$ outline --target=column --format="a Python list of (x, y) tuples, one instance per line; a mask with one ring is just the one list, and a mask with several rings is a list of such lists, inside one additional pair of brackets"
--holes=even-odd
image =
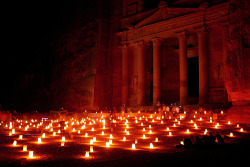
[(184, 32), (178, 33), (179, 43), (179, 57), (180, 75), (180, 105), (184, 105), (188, 104), (188, 73), (187, 56), (187, 38), (186, 31), (182, 31)]
[(128, 9), (127, 1), (129, 0), (123, 0), (123, 17), (126, 17), (127, 15), (127, 7)]
[(138, 0), (138, 11), (139, 13), (142, 12), (143, 8), (143, 0)]
[(137, 64), (138, 72), (138, 105), (141, 106), (145, 105), (145, 43), (142, 41), (141, 41), (137, 43), (138, 55), (138, 66)]
[(122, 105), (128, 105), (128, 46), (126, 45), (125, 44), (122, 48)]
[(161, 66), (160, 60), (161, 54), (161, 39), (157, 38), (153, 39), (152, 38), (153, 48), (153, 104), (155, 105), (159, 102), (157, 101), (161, 101), (161, 81), (160, 83), (161, 70), (160, 72)]
[(202, 28), (196, 33), (198, 34), (198, 38), (199, 54), (199, 104), (206, 104), (208, 99), (208, 90), (207, 67), (208, 63), (207, 62), (207, 54), (206, 37), (207, 33), (205, 29), (206, 28)]

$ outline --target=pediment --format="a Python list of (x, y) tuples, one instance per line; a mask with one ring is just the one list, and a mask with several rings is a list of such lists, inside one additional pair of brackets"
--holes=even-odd
[(134, 27), (137, 28), (151, 24), (166, 20), (177, 17), (191, 13), (195, 12), (201, 9), (197, 8), (175, 8), (169, 7), (166, 5), (159, 5), (158, 10), (154, 13), (148, 17), (144, 19), (135, 25)]

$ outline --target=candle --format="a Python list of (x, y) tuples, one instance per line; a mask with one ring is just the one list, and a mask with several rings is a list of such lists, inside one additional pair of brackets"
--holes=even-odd
[(151, 142), (150, 144), (150, 148), (153, 148), (153, 144)]
[(173, 133), (169, 132), (169, 136), (172, 136), (172, 134)]
[(233, 133), (231, 131), (230, 136), (231, 137), (233, 137)]
[(61, 142), (61, 146), (64, 146), (64, 142)]
[(43, 133), (42, 138), (45, 138), (45, 133)]
[(132, 144), (132, 149), (135, 149), (135, 144)]
[(22, 139), (23, 137), (23, 135), (19, 135), (19, 139)]
[(16, 146), (17, 142), (16, 139), (13, 143), (13, 146)]
[(85, 158), (88, 158), (89, 156), (89, 151), (86, 151), (85, 156)]
[(90, 146), (90, 152), (93, 152), (93, 146)]
[(110, 138), (109, 142), (110, 146), (112, 144), (112, 140)]
[(29, 158), (33, 158), (33, 151), (29, 151)]
[(41, 138), (38, 138), (38, 143), (41, 143)]
[(27, 151), (27, 145), (24, 145), (23, 147), (23, 151)]
[(63, 141), (65, 141), (65, 137), (63, 135), (62, 140)]
[(106, 142), (106, 147), (110, 147), (110, 146), (109, 142)]
[(156, 142), (158, 142), (158, 138), (156, 136), (155, 141)]

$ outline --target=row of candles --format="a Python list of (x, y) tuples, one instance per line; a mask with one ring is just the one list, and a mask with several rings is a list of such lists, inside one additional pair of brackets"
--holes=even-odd
[[(87, 124), (87, 119), (89, 122), (88, 126), (89, 125), (95, 125), (97, 120), (98, 121), (103, 124), (102, 130), (103, 129), (107, 129), (105, 126), (105, 119), (99, 119), (94, 120), (94, 119), (87, 118), (86, 120), (82, 118), (80, 122), (76, 120), (72, 119), (71, 120), (70, 122), (68, 121), (65, 122), (65, 126), (63, 128), (64, 130), (68, 130), (72, 132), (78, 132), (80, 135), (81, 131), (80, 130), (85, 129)], [(164, 124), (164, 117), (154, 117), (151, 114), (149, 118), (143, 116), (138, 118), (134, 116), (135, 122), (138, 126), (145, 126), (142, 121), (139, 125), (139, 121), (144, 120), (147, 122), (151, 122), (153, 124), (155, 123), (160, 124)], [(31, 122), (19, 120), (16, 121), (17, 124), (20, 124), (18, 128), (22, 130), (22, 125), (26, 124), (24, 131), (27, 131), (31, 126), (38, 128), (42, 127), (44, 122), (46, 122), (47, 121), (42, 121), (38, 123), (38, 121), (32, 119)], [(126, 120), (125, 121), (124, 125), (126, 126), (124, 131), (126, 135), (130, 135), (130, 132), (126, 129), (130, 128), (129, 125), (134, 123), (128, 121), (128, 118), (124, 117), (118, 117), (118, 120), (122, 121)], [(51, 132), (53, 132), (53, 136), (56, 136), (56, 132), (54, 132), (53, 125), (54, 122), (58, 122), (58, 120), (51, 120), (51, 121), (48, 126), (45, 126), (44, 130), (48, 130)], [(10, 122), (8, 127), (8, 124), (6, 124), (6, 128), (12, 129), (9, 135), (15, 134), (14, 123)], [(74, 127), (72, 129), (68, 129), (68, 124), (74, 125), (74, 124), (78, 125), (82, 125), (80, 129), (78, 130)], [(112, 144), (112, 135), (111, 133), (109, 138), (110, 138), (108, 142), (107, 141), (105, 147), (110, 147)], [(183, 118), (182, 116), (173, 120), (175, 121), (178, 125), (182, 124), (180, 122), (181, 120), (182, 122)], [(85, 157), (89, 157), (89, 152), (93, 152), (93, 146), (90, 146), (90, 150), (86, 152)], [(44, 134), (43, 132), (42, 137), (39, 137), (37, 143), (42, 143), (42, 138), (46, 138), (45, 137), (45, 132)], [(62, 136), (61, 142), (61, 146), (64, 146), (64, 142), (66, 141), (65, 136)], [(131, 149), (136, 149), (137, 138), (136, 140), (135, 138), (135, 143), (132, 143)], [(93, 137), (93, 139), (90, 139), (90, 145), (93, 145), (96, 140), (96, 137)], [(165, 131), (169, 131), (167, 136), (172, 136), (172, 130), (171, 132), (168, 126)], [(197, 124), (192, 120), (191, 119), (189, 123), (194, 123), (194, 128), (197, 129)], [(33, 158), (33, 151), (29, 151), (29, 158)], [(149, 130), (148, 134), (152, 134), (151, 125), (148, 126)], [(27, 145), (23, 145), (23, 151), (27, 151)], [(216, 129), (221, 125), (217, 122), (214, 128)], [(153, 143), (149, 143), (149, 148), (154, 148)], [(202, 117), (201, 116), (198, 120), (194, 117), (197, 121), (203, 121)], [(16, 139), (13, 143), (13, 146), (16, 146), (17, 142)], [(141, 137), (145, 140), (146, 136), (144, 133)], [(187, 129), (186, 132), (187, 134), (191, 133), (189, 129)], [(23, 135), (19, 135), (19, 136), (20, 141), (23, 137)], [(210, 116), (209, 123), (213, 122), (211, 117)], [(113, 122), (115, 125), (117, 120), (112, 120), (112, 124)], [(231, 131), (229, 136), (233, 137), (233, 131), (232, 133)], [(95, 131), (94, 127), (91, 127), (91, 131)], [(88, 133), (85, 133), (84, 137), (88, 137)], [(141, 130), (144, 132), (146, 131), (145, 127)], [(61, 130), (58, 130), (57, 133), (61, 134)], [(241, 128), (239, 132), (243, 132), (243, 128)], [(207, 129), (205, 129), (204, 134), (208, 133), (207, 132)], [(123, 137), (123, 141), (126, 141), (126, 137)], [(155, 141), (158, 142), (158, 138), (156, 136)], [(176, 127), (176, 126), (175, 122), (172, 127)], [(104, 131), (102, 131), (101, 135), (104, 135)], [(226, 124), (231, 125), (230, 121)], [(236, 127), (239, 128), (239, 124), (237, 124)], [(172, 120), (170, 116), (168, 120)], [(59, 123), (57, 127), (61, 126)], [(151, 121), (148, 121), (150, 117)], [(160, 123), (157, 121), (158, 119)], [(36, 125), (34, 124), (37, 123)]]

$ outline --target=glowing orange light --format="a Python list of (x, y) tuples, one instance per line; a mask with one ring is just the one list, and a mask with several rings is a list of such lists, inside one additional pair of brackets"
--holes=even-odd
[(61, 142), (61, 146), (64, 146), (64, 142)]
[(132, 144), (132, 149), (135, 149), (135, 144)]
[(33, 151), (29, 151), (29, 158), (33, 158)]
[(38, 138), (38, 143), (41, 143), (41, 138)]
[(243, 128), (241, 128), (240, 131), (243, 132)]
[(156, 136), (155, 141), (156, 142), (158, 142), (158, 138)]
[(45, 138), (45, 133), (43, 133), (42, 138)]
[(23, 151), (27, 151), (27, 145), (24, 145), (23, 147)]
[(233, 133), (231, 131), (230, 136), (231, 137), (233, 137)]
[(123, 141), (126, 141), (126, 137), (123, 137)]
[(151, 142), (150, 144), (150, 148), (153, 148), (153, 144)]
[(23, 135), (19, 135), (19, 136), (20, 141), (23, 137)]
[(88, 158), (89, 156), (89, 151), (86, 151), (85, 156), (85, 158)]
[(90, 152), (93, 152), (93, 146), (90, 146)]
[(65, 141), (65, 136), (63, 136), (62, 139), (62, 141)]
[(172, 136), (172, 132), (169, 132), (169, 136)]
[(110, 143), (108, 142), (106, 142), (106, 147), (110, 147)]
[(13, 146), (16, 146), (17, 142), (16, 139), (13, 143)]

